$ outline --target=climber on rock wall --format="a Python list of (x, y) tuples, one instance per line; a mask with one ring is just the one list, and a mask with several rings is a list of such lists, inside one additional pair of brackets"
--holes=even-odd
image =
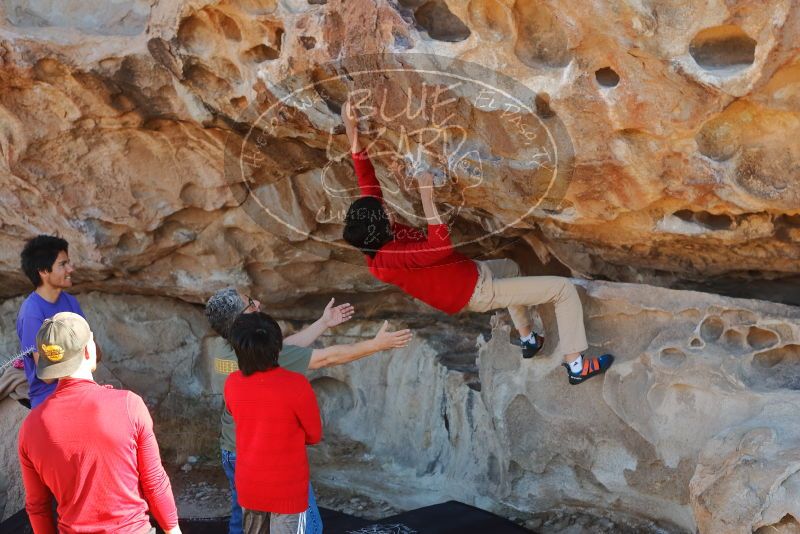
[[(388, 331), (388, 323), (384, 323), (374, 338), (352, 344), (333, 345), (323, 348), (310, 348), (311, 344), (328, 329), (350, 320), (355, 310), (349, 303), (338, 305), (331, 299), (319, 319), (304, 329), (284, 338), (282, 348), (278, 356), (278, 363), (281, 368), (304, 374), (309, 370), (344, 364), (366, 357), (381, 351), (404, 347), (410, 342), (412, 335), (410, 330)], [(205, 308), (205, 313), (210, 325), (219, 336), (212, 339), (209, 349), (215, 358), (215, 370), (218, 375), (226, 376), (239, 369), (237, 359), (228, 341), (230, 326), (239, 315), (261, 312), (261, 302), (232, 288), (219, 290), (209, 298)], [(231, 488), (231, 518), (229, 522), (229, 534), (238, 534), (242, 532), (242, 509), (239, 503), (235, 481), (236, 459), (236, 438), (234, 421), (230, 412), (223, 408), (221, 419), (221, 430), (220, 441), (223, 467)], [(322, 523), (311, 486), (309, 485), (309, 503), (305, 519), (304, 530), (299, 534), (318, 534), (322, 532)]]
[(399, 223), (385, 209), (381, 187), (367, 153), (359, 141), (357, 110), (347, 101), (342, 108), (342, 117), (349, 142), (361, 196), (351, 204), (346, 215), (343, 236), (346, 242), (363, 252), (370, 271), (378, 280), (397, 286), (408, 294), (445, 313), (454, 314), (463, 310), (480, 312), (507, 307), (521, 340), (523, 358), (531, 358), (541, 350), (545, 338), (532, 330), (527, 307), (545, 303), (554, 303), (564, 361), (570, 385), (580, 384), (592, 377), (604, 373), (613, 363), (613, 356), (609, 354), (591, 358), (582, 354), (588, 347), (583, 320), (582, 304), (572, 282), (562, 277), (546, 276), (521, 277), (518, 265), (510, 259), (474, 261), (459, 253), (453, 246), (448, 225), (443, 223), (434, 202), (434, 182), (432, 172), (426, 171), (416, 178), (425, 217), (428, 223), (427, 233)]

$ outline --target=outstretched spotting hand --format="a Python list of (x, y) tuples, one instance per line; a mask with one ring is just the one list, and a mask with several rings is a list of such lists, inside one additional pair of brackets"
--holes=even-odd
[(406, 329), (393, 332), (388, 332), (388, 321), (384, 321), (382, 326), (374, 338), (380, 350), (388, 350), (394, 348), (403, 348), (412, 340), (412, 334), (410, 330)]
[(354, 313), (354, 307), (348, 303), (338, 305), (334, 307), (335, 298), (331, 298), (331, 299), (325, 308), (320, 318), (326, 328), (331, 328), (343, 323), (351, 319)]

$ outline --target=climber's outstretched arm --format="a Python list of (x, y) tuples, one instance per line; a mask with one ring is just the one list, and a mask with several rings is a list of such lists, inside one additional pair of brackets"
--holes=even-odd
[(433, 176), (430, 172), (426, 171), (417, 178), (417, 183), (425, 217), (428, 225), (442, 225), (443, 223), (437, 209), (433, 199), (434, 191)]
[(365, 150), (363, 150), (358, 138), (357, 117), (348, 100), (342, 107), (342, 117), (350, 144), (351, 153), (360, 191), (362, 197), (370, 196), (383, 200), (381, 187), (379, 182), (376, 177), (374, 168)]
[(344, 124), (350, 147), (350, 150), (353, 154), (361, 152), (363, 149), (362, 145), (360, 144), (356, 112), (352, 107), (348, 98), (348, 100), (343, 104), (341, 111), (341, 116)]

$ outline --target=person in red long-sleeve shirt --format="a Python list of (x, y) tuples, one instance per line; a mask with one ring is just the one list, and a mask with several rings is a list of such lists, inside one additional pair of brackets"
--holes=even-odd
[(451, 240), (449, 227), (443, 223), (433, 200), (434, 190), (433, 175), (428, 171), (416, 178), (423, 209), (428, 224), (427, 233), (396, 222), (385, 209), (381, 187), (366, 150), (362, 149), (359, 139), (356, 114), (348, 100), (342, 108), (342, 116), (348, 138), (361, 196), (351, 204), (345, 217), (344, 240), (364, 253), (369, 270), (379, 280), (397, 286), (408, 294), (448, 314), (455, 314), (462, 310), (481, 312), (507, 307), (520, 337), (523, 358), (531, 358), (542, 349), (544, 338), (532, 330), (528, 307), (549, 302), (554, 304), (559, 331), (560, 344), (569, 383), (575, 385), (603, 373), (612, 365), (614, 357), (608, 353), (598, 357), (584, 357), (583, 352), (588, 348), (580, 299), (572, 283), (563, 277), (545, 276), (521, 277), (519, 266), (510, 259), (473, 261), (456, 250)]
[[(96, 368), (97, 355), (92, 333), (84, 318), (72, 312), (61, 312), (44, 321), (36, 336), (36, 348), (39, 353), (35, 374), (42, 380), (58, 379), (56, 390), (27, 416), (20, 428), (18, 450), (26, 496), (26, 509), (35, 534), (111, 533), (156, 534), (148, 515), (148, 508), (166, 534), (179, 534), (178, 517), (170, 482), (162, 465), (150, 415), (141, 397), (129, 391), (109, 389), (94, 382), (92, 373)], [(58, 525), (54, 519), (52, 507), (53, 497), (57, 503)]]
[(261, 312), (240, 314), (231, 325), (228, 340), (237, 357), (239, 369), (228, 376), (224, 388), (224, 402), (234, 421), (237, 452), (235, 479), (239, 502), (243, 509), (243, 533), (248, 534), (292, 534), (304, 532), (309, 493), (309, 468), (305, 446), (317, 443), (322, 439), (322, 425), (316, 397), (305, 375), (281, 368), (277, 362), (282, 346), (282, 334), (279, 326), (272, 318)]

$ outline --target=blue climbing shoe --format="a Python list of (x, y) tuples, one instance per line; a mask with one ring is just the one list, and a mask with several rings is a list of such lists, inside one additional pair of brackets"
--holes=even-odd
[(583, 363), (582, 370), (578, 373), (573, 373), (568, 363), (561, 363), (567, 370), (570, 385), (577, 385), (582, 383), (594, 376), (602, 374), (610, 368), (614, 361), (614, 356), (610, 354), (605, 354), (598, 357), (591, 357), (583, 356)]

